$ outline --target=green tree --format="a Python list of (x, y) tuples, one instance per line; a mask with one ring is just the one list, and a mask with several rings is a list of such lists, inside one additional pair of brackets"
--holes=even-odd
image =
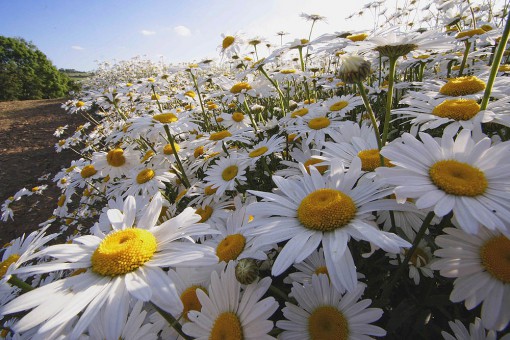
[(71, 79), (65, 74), (60, 72), (35, 45), (20, 38), (12, 38), (0, 36), (0, 101), (13, 100), (58, 98), (65, 96), (73, 85)]

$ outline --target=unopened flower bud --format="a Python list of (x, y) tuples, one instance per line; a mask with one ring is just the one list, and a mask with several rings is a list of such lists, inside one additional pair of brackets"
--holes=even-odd
[(235, 268), (235, 274), (236, 278), (241, 284), (245, 284), (247, 285), (252, 283), (258, 278), (259, 270), (256, 260), (249, 258), (244, 258), (239, 261)]
[(339, 76), (344, 82), (353, 84), (362, 81), (366, 79), (370, 73), (371, 69), (370, 62), (367, 61), (362, 57), (358, 55), (345, 55), (341, 57), (341, 63), (339, 71)]

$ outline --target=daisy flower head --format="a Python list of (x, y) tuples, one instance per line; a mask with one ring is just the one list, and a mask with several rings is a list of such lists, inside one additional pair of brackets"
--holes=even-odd
[(230, 58), (234, 56), (239, 55), (241, 51), (241, 47), (244, 43), (243, 35), (239, 31), (235, 34), (221, 34), (222, 41), (219, 47), (221, 55)]
[(148, 163), (150, 164), (143, 164), (131, 169), (119, 185), (111, 188), (109, 194), (116, 195), (122, 194), (123, 198), (130, 195), (145, 195), (150, 197), (155, 195), (161, 189), (165, 189), (165, 184), (173, 181), (176, 177), (176, 175), (159, 165)]
[(257, 239), (255, 245), (265, 245), (287, 241), (276, 259), (272, 268), (272, 275), (279, 275), (289, 268), (292, 264), (302, 262), (322, 243), (328, 272), (334, 286), (340, 291), (347, 290), (352, 291), (356, 288), (357, 277), (353, 258), (348, 247), (348, 243), (351, 237), (358, 241), (362, 240), (370, 242), (388, 252), (399, 253), (401, 247), (409, 247), (410, 244), (394, 234), (381, 231), (372, 222), (372, 211), (396, 209), (398, 205), (391, 200), (379, 200), (389, 194), (390, 190), (382, 187), (381, 183), (374, 181), (358, 181), (362, 175), (360, 158), (355, 158), (347, 172), (342, 163), (334, 162), (329, 173), (322, 175), (314, 167), (310, 167), (310, 175), (302, 165), (302, 177), (295, 179), (286, 179), (273, 175), (273, 180), (278, 189), (277, 193), (248, 190), (251, 194), (261, 197), (264, 201), (251, 204), (249, 211), (255, 218), (249, 225)]
[(221, 125), (225, 127), (230, 131), (242, 130), (251, 127), (251, 123), (248, 115), (241, 111), (236, 111), (232, 113), (223, 112), (219, 117), (222, 118)]
[(237, 183), (243, 183), (246, 179), (245, 172), (248, 165), (247, 161), (236, 154), (232, 153), (227, 157), (221, 157), (216, 163), (206, 170), (206, 176), (204, 179), (212, 189), (217, 189), (216, 195), (221, 196), (225, 193), (226, 190), (235, 190)]
[(275, 134), (269, 138), (263, 140), (256, 144), (252, 146), (248, 149), (247, 160), (249, 161), (250, 165), (254, 165), (261, 157), (272, 155), (280, 152), (284, 150), (285, 137), (279, 136)]
[(319, 147), (324, 143), (327, 135), (331, 135), (335, 131), (339, 129), (343, 122), (339, 116), (330, 116), (329, 114), (316, 112), (315, 114), (308, 114), (302, 117), (298, 117), (295, 121), (296, 124), (286, 127), (286, 131), (290, 134), (296, 134), (296, 138), (302, 137), (306, 144), (310, 144), (312, 143)]
[[(421, 276), (432, 278), (433, 276), (433, 272), (429, 265), (432, 263), (433, 257), (430, 247), (422, 240), (415, 249), (413, 254), (409, 260), (408, 267), (409, 265), (409, 278), (414, 281), (415, 285), (419, 285)], [(395, 258), (389, 263), (397, 266), (402, 263), (406, 256), (408, 250), (404, 250), (399, 254), (400, 260), (397, 260), (395, 254), (389, 254), (389, 256)]]
[[(467, 75), (469, 76), (453, 77), (445, 80), (433, 80), (423, 84), (423, 90), (425, 90), (428, 95), (438, 98), (443, 97), (462, 97), (468, 99), (481, 99), (484, 94), (486, 86), (486, 82), (484, 77), (480, 77), (473, 75)], [(508, 89), (510, 79), (507, 77), (496, 77), (491, 93), (492, 97), (500, 99), (507, 97), (510, 93)]]
[(398, 201), (404, 201), (408, 198), (416, 199), (415, 203), (418, 209), (432, 208), (437, 216), (442, 217), (453, 211), (453, 215), (463, 230), (475, 234), (481, 224), (492, 230), (498, 229), (509, 235), (510, 215), (510, 167), (508, 155), (510, 143), (501, 143), (491, 147), (491, 140), (486, 137), (475, 143), (469, 130), (463, 129), (454, 141), (451, 136), (444, 135), (439, 142), (426, 133), (420, 133), (421, 142), (406, 132), (400, 140), (393, 141), (381, 150), (381, 154), (390, 160), (396, 166), (391, 168), (381, 167), (375, 170), (387, 184), (396, 185), (394, 192)]
[(357, 107), (364, 104), (360, 96), (350, 95), (343, 95), (341, 96), (335, 96), (331, 98), (324, 101), (322, 105), (326, 107), (329, 112), (329, 115), (333, 117), (336, 116), (345, 117), (345, 115)]
[(317, 275), (324, 274), (328, 275), (324, 254), (323, 248), (321, 246), (318, 250), (314, 250), (306, 259), (299, 263), (294, 264), (293, 266), (297, 271), (289, 274), (284, 280), (284, 283), (291, 284), (295, 282), (302, 284), (311, 284), (313, 274)]
[(316, 167), (318, 171), (322, 174), (328, 170), (329, 166), (324, 163), (321, 149), (312, 148), (311, 146), (302, 141), (301, 143), (293, 147), (289, 152), (290, 160), (282, 160), (281, 164), (287, 168), (277, 170), (275, 174), (282, 177), (300, 177), (302, 172), (300, 164), (301, 162), (304, 166), (308, 173), (310, 166)]
[(358, 283), (353, 291), (341, 294), (332, 286), (326, 275), (313, 275), (311, 284), (302, 285), (294, 281), (291, 292), (298, 305), (287, 302), (282, 311), (286, 320), (277, 321), (276, 326), (284, 331), (280, 335), (281, 340), (292, 339), (311, 339), (315, 340), (326, 339), (369, 339), (369, 336), (383, 336), (387, 334), (382, 328), (370, 324), (379, 319), (384, 312), (378, 308), (367, 308), (371, 303), (370, 299), (358, 301), (361, 297), (365, 289), (365, 284)]
[(261, 300), (271, 284), (271, 279), (267, 277), (257, 282), (247, 285), (241, 292), (241, 284), (236, 280), (234, 262), (230, 262), (222, 273), (213, 272), (207, 294), (201, 290), (196, 290), (196, 294), (202, 307), (200, 311), (189, 311), (188, 316), (191, 322), (184, 324), (182, 328), (187, 335), (197, 339), (275, 339), (267, 334), (273, 329), (273, 322), (267, 319), (278, 309), (278, 304), (273, 297), (267, 297)]
[(107, 152), (102, 151), (94, 153), (92, 162), (96, 170), (104, 177), (108, 176), (112, 179), (119, 178), (125, 175), (135, 166), (139, 163), (138, 155), (129, 149), (125, 149), (118, 147), (120, 148), (114, 148)]
[(200, 218), (192, 208), (187, 208), (177, 216), (159, 225), (156, 224), (160, 215), (163, 197), (158, 193), (151, 202), (140, 219), (136, 220), (137, 207), (133, 197), (127, 197), (124, 202), (123, 211), (112, 209), (107, 212), (112, 228), (111, 233), (81, 236), (74, 239), (73, 243), (50, 246), (37, 253), (39, 257), (48, 256), (56, 259), (45, 263), (19, 268), (12, 273), (17, 274), (41, 274), (61, 270), (75, 270), (74, 275), (55, 281), (24, 294), (1, 308), (0, 314), (5, 315), (33, 308), (33, 311), (25, 315), (14, 327), (15, 331), (23, 332), (38, 326), (38, 333), (42, 334), (55, 328), (82, 313), (69, 337), (75, 338), (85, 330), (103, 306), (114, 324), (121, 323), (122, 313), (117, 313), (130, 298), (146, 302), (151, 301), (162, 309), (174, 315), (179, 314), (182, 310), (182, 304), (173, 284), (162, 268), (186, 266), (191, 267), (201, 267), (214, 264), (218, 261), (213, 249), (189, 241), (190, 237), (217, 233), (207, 225), (198, 223)]
[(510, 322), (510, 239), (498, 231), (493, 231), (486, 228), (480, 228), (477, 234), (470, 234), (456, 228), (444, 228), (445, 234), (436, 237), (435, 242), (440, 248), (433, 253), (440, 258), (431, 265), (432, 270), (438, 270), (443, 277), (455, 278), (450, 296), (450, 300), (455, 303), (464, 301), (465, 306), (469, 311), (482, 303), (481, 319), (485, 329), (504, 330)]

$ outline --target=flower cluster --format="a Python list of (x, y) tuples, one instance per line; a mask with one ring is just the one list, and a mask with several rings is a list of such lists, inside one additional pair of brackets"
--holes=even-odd
[[(169, 67), (139, 60), (101, 67), (83, 92), (63, 105), (70, 114), (81, 114), (91, 122), (71, 132), (59, 127), (57, 151), (71, 147), (82, 156), (53, 177), (62, 192), (52, 216), (39, 231), (5, 245), (0, 266), (0, 315), (6, 337), (77, 338), (286, 339), (336, 339), (438, 337), (467, 336), (467, 323), (476, 322), (470, 331), (487, 338), (508, 333), (510, 321), (510, 95), (506, 48), (510, 26), (490, 3), (481, 5), (454, 0), (433, 2), (419, 22), (428, 31), (401, 26), (367, 32), (337, 32), (312, 39), (313, 28), (326, 18), (316, 14), (301, 14), (311, 25), (309, 37), (283, 44), (284, 32), (279, 32), (281, 47), (274, 49), (263, 37), (245, 38), (240, 33), (224, 35), (220, 43), (221, 63), (206, 59), (198, 63)], [(390, 16), (380, 11), (389, 24), (407, 17), (417, 1)], [(31, 193), (25, 189), (2, 204), (2, 219), (13, 218), (9, 203)], [(381, 9), (381, 0), (364, 9)], [(45, 234), (50, 226), (62, 235)]]

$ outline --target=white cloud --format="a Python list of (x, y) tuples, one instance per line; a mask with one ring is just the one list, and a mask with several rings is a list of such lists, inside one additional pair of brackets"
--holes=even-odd
[(174, 32), (179, 35), (182, 36), (191, 36), (192, 33), (191, 33), (190, 29), (185, 26), (179, 25), (181, 26), (178, 26), (174, 27)]
[(154, 31), (146, 30), (142, 30), (141, 32), (142, 34), (147, 36), (156, 34), (156, 32)]
[(76, 45), (74, 45), (70, 47), (74, 50), (84, 50), (84, 48), (80, 46)]

